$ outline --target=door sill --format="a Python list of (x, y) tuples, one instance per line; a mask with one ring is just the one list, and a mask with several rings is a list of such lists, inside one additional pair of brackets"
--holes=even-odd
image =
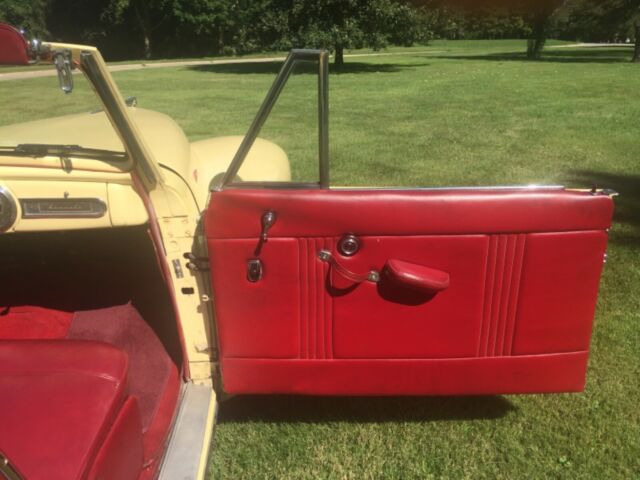
[(160, 471), (159, 480), (189, 479), (198, 480), (203, 479), (205, 475), (217, 408), (216, 396), (211, 385), (198, 385), (189, 382), (184, 389), (181, 405)]

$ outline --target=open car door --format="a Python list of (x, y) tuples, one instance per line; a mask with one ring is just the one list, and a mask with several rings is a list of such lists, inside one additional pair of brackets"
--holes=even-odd
[[(599, 191), (573, 191), (558, 187), (415, 189), (353, 189), (328, 187), (326, 113), (326, 53), (305, 51), (291, 53), (220, 186), (213, 190), (205, 217), (224, 391), (231, 393), (286, 393), (336, 395), (453, 395), (582, 391), (584, 385), (593, 317), (613, 207), (611, 196)], [(319, 58), (320, 154), (320, 183), (311, 185), (232, 182), (293, 64), (299, 56)]]

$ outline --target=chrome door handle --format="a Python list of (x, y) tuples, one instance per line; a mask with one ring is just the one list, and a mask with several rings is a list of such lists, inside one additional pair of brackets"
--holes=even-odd
[(316, 254), (321, 261), (328, 263), (342, 276), (356, 283), (360, 283), (366, 281), (377, 283), (380, 279), (379, 271), (373, 270), (363, 274), (358, 274), (347, 269), (339, 264), (330, 251), (326, 250), (321, 250)]

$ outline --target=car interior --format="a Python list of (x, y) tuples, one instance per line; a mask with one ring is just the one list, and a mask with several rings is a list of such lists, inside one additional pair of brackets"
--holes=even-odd
[[(24, 478), (153, 478), (157, 471), (174, 417), (180, 393), (182, 359), (179, 333), (170, 296), (160, 270), (153, 244), (145, 226), (112, 229), (22, 233), (0, 236), (0, 261), (3, 277), (0, 293), (0, 403), (0, 423), (4, 435), (12, 441), (3, 443), (3, 453)], [(75, 445), (60, 453), (59, 445)]]

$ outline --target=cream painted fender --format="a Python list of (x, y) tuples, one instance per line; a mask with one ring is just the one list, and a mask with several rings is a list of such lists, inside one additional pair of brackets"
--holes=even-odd
[[(200, 208), (205, 209), (212, 182), (220, 180), (222, 175), (227, 169), (244, 136), (226, 136), (208, 139), (191, 143), (191, 159), (189, 165), (188, 181)], [(290, 181), (291, 177), (289, 160), (284, 150), (274, 143), (263, 139), (257, 138), (254, 143), (238, 173), (239, 178), (243, 181)]]

